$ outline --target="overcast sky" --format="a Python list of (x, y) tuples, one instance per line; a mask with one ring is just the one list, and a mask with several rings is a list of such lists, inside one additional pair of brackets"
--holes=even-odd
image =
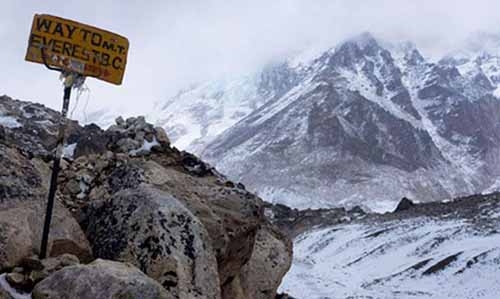
[[(115, 86), (91, 78), (86, 81), (91, 91), (87, 112), (100, 108), (107, 108), (115, 112), (129, 114), (148, 113), (154, 102), (164, 99), (190, 82), (213, 78), (226, 74), (248, 72), (269, 61), (309, 47), (329, 47), (345, 37), (367, 30), (384, 39), (408, 39), (414, 41), (426, 55), (438, 55), (447, 51), (456, 43), (474, 31), (500, 31), (500, 1), (490, 0), (376, 0), (251, 0), (247, 1), (213, 0), (144, 1), (110, 0), (63, 1), (47, 0), (0, 0), (0, 66), (0, 93), (16, 98), (40, 102), (59, 110), (61, 103), (61, 86), (56, 73), (46, 70), (42, 65), (25, 62), (24, 58), (32, 19), (35, 13), (48, 13), (113, 31), (129, 38), (130, 44), (128, 63), (123, 85)], [(81, 102), (77, 112), (84, 108)]]

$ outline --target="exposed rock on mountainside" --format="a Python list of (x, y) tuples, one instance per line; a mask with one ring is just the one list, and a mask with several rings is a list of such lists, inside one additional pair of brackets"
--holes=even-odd
[[(60, 175), (55, 217), (52, 223), (50, 255), (59, 255), (65, 252), (75, 254), (84, 262), (97, 258), (131, 263), (139, 270), (123, 270), (128, 266), (102, 261), (90, 265), (66, 268), (51, 275), (36, 285), (34, 297), (50, 293), (49, 298), (74, 298), (83, 287), (73, 287), (74, 279), (81, 276), (87, 285), (95, 284), (97, 290), (106, 285), (105, 281), (109, 277), (111, 285), (144, 280), (146, 275), (158, 282), (163, 290), (150, 298), (210, 298), (265, 299), (274, 298), (281, 279), (291, 265), (291, 244), (289, 239), (275, 229), (265, 220), (262, 200), (245, 190), (244, 186), (232, 182), (193, 155), (171, 147), (169, 139), (163, 130), (145, 122), (143, 117), (124, 119), (118, 118), (115, 125), (104, 131), (94, 125), (80, 127), (73, 122), (67, 132), (67, 145)], [(0, 98), (0, 146), (0, 155), (3, 167), (0, 171), (0, 215), (9, 215), (0, 218), (10, 230), (0, 230), (0, 260), (4, 271), (18, 266), (23, 257), (37, 254), (49, 175), (49, 162), (55, 143), (49, 142), (57, 131), (56, 125), (58, 114), (42, 106), (14, 100), (4, 96)], [(98, 281), (101, 264), (111, 266), (104, 281)], [(131, 288), (121, 295), (136, 299), (141, 290)], [(110, 292), (95, 298), (108, 298), (119, 295), (119, 289), (111, 287)], [(157, 292), (155, 284), (147, 282), (147, 291)], [(25, 231), (17, 229), (20, 220)], [(57, 279), (63, 279), (63, 284), (56, 286)], [(26, 208), (35, 203), (38, 208)]]
[(314, 209), (300, 210), (291, 208), (281, 204), (268, 204), (265, 205), (265, 213), (268, 219), (282, 231), (292, 239), (300, 234), (318, 226), (323, 226), (339, 224), (362, 218), (366, 216), (366, 214), (360, 207), (356, 207), (350, 210), (346, 210), (345, 208), (321, 209)]
[(327, 219), (313, 229), (299, 235), (294, 242), (294, 262), (280, 289), (298, 298), (309, 298), (313, 299), (334, 298), (496, 298), (500, 291), (500, 192), (489, 195), (479, 195), (456, 199), (452, 201), (416, 204), (409, 209), (392, 213), (380, 214), (369, 214), (364, 217), (348, 221), (337, 219), (339, 223), (332, 225), (332, 219)]
[(398, 203), (398, 205), (394, 211), (394, 212), (398, 212), (407, 210), (411, 208), (415, 205), (412, 201), (405, 197)]
[[(248, 80), (238, 79), (238, 88), (245, 90), (259, 90), (252, 95), (263, 100), (253, 107), (246, 105), (248, 96), (232, 93), (234, 81), (206, 84), (185, 91), (169, 102), (163, 112), (157, 112), (157, 119), (168, 119), (167, 130), (182, 124), (189, 133), (205, 127), (211, 134), (191, 134), (179, 132), (173, 143), (191, 148), (232, 178), (239, 180), (267, 200), (303, 209), (342, 206), (352, 207), (358, 205), (377, 211), (392, 211), (401, 197), (408, 197), (418, 200), (447, 198), (452, 196), (479, 193), (494, 185), (500, 175), (498, 159), (500, 151), (500, 102), (499, 98), (500, 38), (483, 45), (498, 45), (492, 49), (481, 49), (482, 42), (475, 42), (476, 47), (464, 53), (455, 53), (438, 62), (428, 61), (413, 44), (392, 45), (380, 42), (367, 33), (348, 40), (308, 61), (296, 62), (291, 59), (285, 63), (272, 66)], [(198, 118), (193, 127), (176, 119), (175, 115), (195, 114), (176, 108), (187, 102), (192, 106), (203, 105), (203, 114), (211, 117)], [(205, 94), (224, 95), (214, 102), (206, 99)], [(244, 109), (244, 113), (236, 115), (229, 112)]]

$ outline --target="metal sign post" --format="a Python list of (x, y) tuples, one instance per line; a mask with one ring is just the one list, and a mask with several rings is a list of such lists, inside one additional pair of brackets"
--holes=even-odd
[(56, 151), (54, 155), (53, 164), (39, 257), (43, 259), (47, 257), (47, 251), (51, 221), (57, 187), (57, 180), (60, 169), (60, 163), (62, 158), (67, 121), (66, 117), (68, 112), (71, 93), (71, 89), (81, 87), (87, 75), (113, 84), (120, 85), (123, 79), (129, 46), (128, 39), (120, 35), (88, 25), (54, 16), (43, 14), (35, 14), (33, 21), (26, 56), (27, 61), (44, 64), (48, 69), (61, 72), (64, 79), (64, 88), (63, 103), (59, 125)]
[(60, 169), (60, 163), (62, 156), (64, 144), (66, 124), (67, 125), (66, 117), (69, 107), (71, 91), (73, 87), (74, 79), (75, 74), (70, 74), (65, 78), (64, 87), (63, 104), (62, 108), (58, 134), (56, 151), (54, 156), (52, 172), (49, 190), (45, 219), (44, 224), (39, 258), (42, 259), (46, 258), (47, 252), (47, 246), (54, 203), (55, 195), (57, 188), (57, 180)]

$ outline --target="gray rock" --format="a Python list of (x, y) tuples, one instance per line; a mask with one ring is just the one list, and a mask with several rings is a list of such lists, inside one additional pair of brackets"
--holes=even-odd
[(147, 124), (144, 116), (138, 116), (134, 124), (134, 128), (136, 131), (140, 131), (145, 129), (147, 126)]
[(170, 145), (170, 141), (164, 129), (160, 127), (156, 127), (155, 129), (155, 133), (157, 141), (161, 144), (164, 145)]
[(143, 144), (145, 137), (145, 132), (141, 131), (137, 131), (139, 132), (136, 132), (134, 139), (140, 143), (141, 144)]
[(98, 154), (102, 154), (106, 153), (107, 149), (107, 145), (109, 141), (109, 136), (105, 134), (106, 133), (95, 124), (85, 125), (82, 132), (78, 134), (74, 141), (68, 140), (69, 144), (75, 142), (77, 143), (74, 153), (74, 159), (84, 155)]
[(120, 127), (123, 127), (125, 124), (125, 122), (122, 116), (120, 116), (116, 118), (115, 121), (116, 125)]
[(173, 297), (169, 296), (162, 286), (152, 279), (148, 277), (139, 270), (130, 264), (127, 264), (99, 259), (88, 265), (77, 265), (64, 268), (56, 272), (37, 284), (32, 294), (33, 299), (116, 299), (120, 298), (135, 299), (168, 299)]
[(81, 192), (80, 187), (80, 186), (79, 182), (75, 179), (70, 179), (66, 185), (67, 190), (72, 194), (77, 194)]
[(132, 127), (136, 121), (136, 118), (134, 117), (130, 117), (126, 119), (125, 127), (128, 129)]
[(119, 149), (119, 152), (127, 153), (128, 152), (135, 149), (139, 148), (141, 145), (138, 141), (130, 138), (123, 138), (119, 140), (116, 143)]
[(91, 207), (88, 220), (89, 224), (86, 231), (95, 253), (96, 257), (129, 262), (135, 265), (148, 275), (163, 285), (172, 298), (220, 298), (219, 283), (217, 272), (217, 264), (208, 233), (202, 223), (174, 197), (167, 193), (142, 185), (136, 189), (128, 190), (123, 190), (117, 193), (108, 201), (100, 205)]

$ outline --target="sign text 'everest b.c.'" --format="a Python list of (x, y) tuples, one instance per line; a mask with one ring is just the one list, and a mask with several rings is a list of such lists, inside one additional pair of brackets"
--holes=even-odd
[(26, 60), (38, 63), (45, 63), (42, 54), (42, 48), (45, 55), (46, 61), (49, 65), (58, 67), (87, 76), (91, 76), (111, 83), (120, 85), (122, 81), (126, 65), (129, 46), (127, 38), (107, 31), (73, 21), (53, 16), (42, 14), (36, 14), (34, 18), (30, 34), (28, 50), (26, 56)]

